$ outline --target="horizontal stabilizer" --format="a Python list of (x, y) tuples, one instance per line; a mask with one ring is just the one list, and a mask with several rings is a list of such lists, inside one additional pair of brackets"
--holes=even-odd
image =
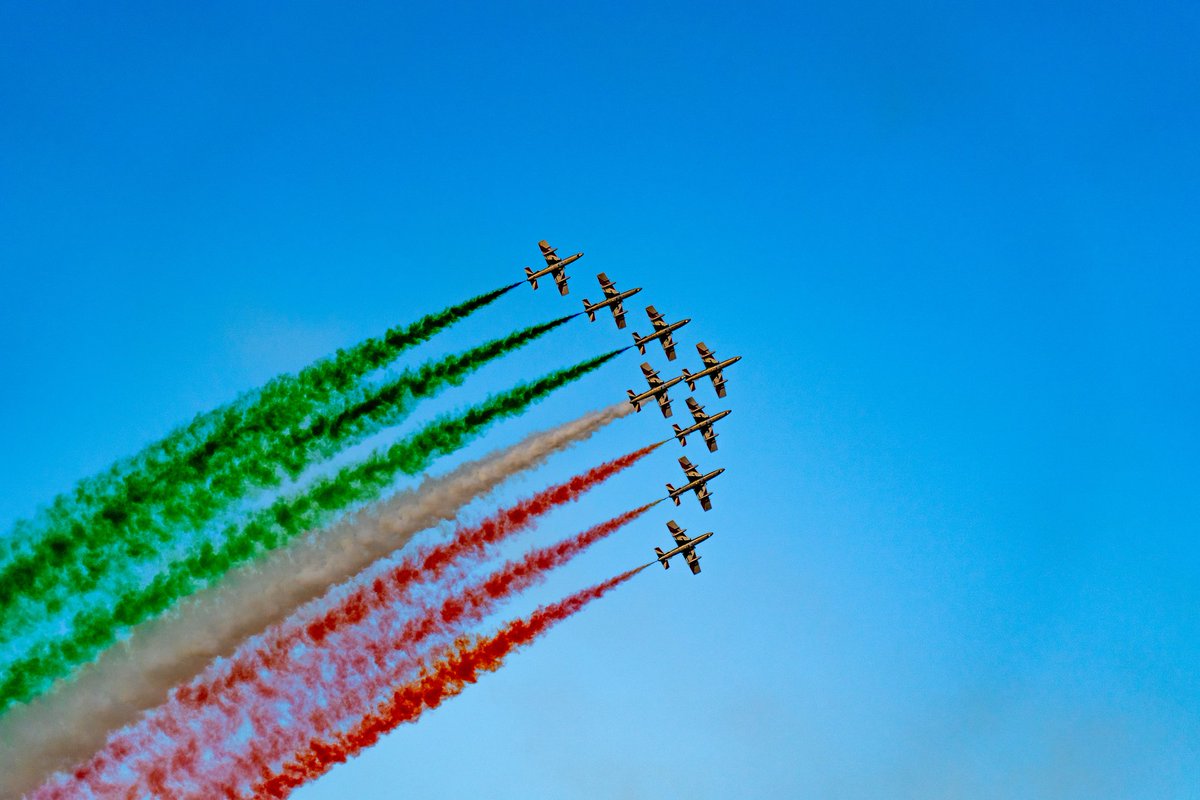
[(660, 561), (663, 565), (665, 569), (669, 569), (669, 559), (662, 559), (665, 554), (663, 550), (659, 547), (655, 547), (655, 551)]
[(525, 272), (528, 280), (534, 290), (538, 289), (538, 284), (536, 278), (533, 277), (533, 271), (529, 267), (525, 267)]

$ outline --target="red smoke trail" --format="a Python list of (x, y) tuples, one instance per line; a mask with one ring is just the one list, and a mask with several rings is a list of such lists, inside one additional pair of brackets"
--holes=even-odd
[[(656, 505), (660, 500), (623, 513), (558, 544), (533, 550), (520, 560), (507, 563), (482, 582), (445, 597), (436, 613), (428, 613), (409, 622), (396, 639), (400, 642), (422, 641), (442, 629), (463, 622), (478, 621), (501, 601), (534, 584), (548, 571), (565, 563), (598, 541), (612, 534)], [(367, 647), (377, 648), (377, 643), (368, 643)]]
[[(136, 774), (139, 787), (157, 796), (187, 793), (178, 780), (213, 772), (211, 762), (201, 766), (196, 761), (207, 748), (226, 753), (237, 762), (229, 772), (249, 777), (232, 785), (248, 786), (268, 765), (262, 757), (284, 758), (304, 742), (296, 737), (332, 729), (339, 719), (359, 715), (379, 695), (407, 673), (385, 668), (390, 653), (409, 655), (396, 666), (412, 671), (420, 664), (405, 637), (426, 638), (455, 620), (478, 619), (485, 613), (482, 592), (495, 602), (534, 581), (536, 574), (558, 564), (645, 511), (648, 506), (623, 515), (556, 546), (535, 551), (524, 561), (508, 566), (456, 606), (447, 600), (445, 624), (420, 623), (435, 611), (428, 607), (406, 626), (401, 638), (395, 636), (408, 592), (418, 582), (441, 577), (452, 564), (461, 571), (499, 541), (530, 526), (538, 516), (581, 495), (586, 490), (636, 462), (661, 444), (657, 443), (604, 464), (496, 514), (476, 526), (460, 529), (451, 542), (421, 549), (366, 586), (360, 586), (340, 600), (326, 600), (312, 621), (295, 617), (245, 645), (228, 660), (214, 664), (203, 675), (176, 690), (167, 702), (141, 722), (112, 736), (103, 751), (76, 770), (72, 778), (106, 797)], [(333, 708), (314, 707), (312, 687), (328, 679), (310, 666), (323, 662), (335, 670), (334, 683), (343, 689)], [(227, 743), (246, 714), (257, 729), (250, 746), (232, 754)], [(281, 729), (277, 707), (280, 697), (293, 703), (295, 726), (308, 726), (299, 732)], [(332, 635), (355, 627), (374, 612), (368, 636)], [(364, 675), (381, 672), (366, 695), (353, 689)], [(229, 781), (221, 781), (221, 790), (233, 789)]]
[[(616, 516), (558, 544), (532, 550), (523, 559), (507, 563), (493, 574), (457, 593), (446, 587), (441, 600), (401, 626), (386, 603), (353, 628), (330, 636), (324, 645), (303, 653), (270, 673), (252, 675), (226, 694), (209, 698), (210, 707), (200, 714), (177, 713), (160, 720), (135, 743), (124, 741), (126, 775), (136, 775), (131, 796), (245, 797), (249, 787), (282, 769), (279, 765), (324, 737), (337, 737), (336, 730), (369, 716), (371, 707), (395, 685), (422, 671), (423, 653), (444, 649), (472, 623), (477, 622), (514, 594), (538, 581), (550, 569), (560, 565), (651, 509), (659, 500)], [(248, 740), (233, 745), (233, 739), (247, 717), (254, 729)], [(291, 724), (281, 724), (280, 702), (285, 703)], [(120, 794), (125, 788), (110, 785), (100, 796)], [(94, 790), (102, 788), (97, 775), (87, 783)], [(199, 762), (205, 752), (216, 756)]]
[[(265, 682), (272, 699), (264, 703), (264, 692), (256, 696), (239, 695), (236, 707), (253, 718), (279, 716), (273, 699), (288, 697), (292, 714), (306, 718), (308, 724), (295, 726), (282, 737), (254, 737), (238, 750), (236, 764), (215, 768), (210, 763), (199, 780), (208, 793), (235, 792), (254, 783), (312, 739), (334, 734), (343, 721), (359, 720), (390, 687), (419, 671), (429, 649), (445, 646), (470, 625), (481, 620), (505, 600), (540, 580), (549, 569), (562, 565), (594, 543), (622, 528), (661, 501), (655, 501), (596, 525), (560, 543), (531, 551), (524, 558), (507, 564), (483, 580), (458, 592), (446, 587), (439, 600), (403, 625), (390, 605), (381, 605), (364, 623), (330, 641), (321, 651), (296, 661)], [(321, 683), (325, 702), (319, 706), (314, 702), (312, 687)], [(221, 742), (206, 739), (201, 749), (222, 747)]]
[(433, 709), (477, 680), (480, 673), (496, 671), (512, 651), (532, 642), (557, 623), (569, 617), (642, 570), (643, 566), (576, 593), (554, 604), (539, 608), (529, 618), (513, 620), (492, 636), (457, 640), (450, 654), (442, 658), (418, 679), (395, 689), (391, 697), (362, 719), (349, 731), (323, 740), (314, 738), (278, 771), (255, 786), (255, 797), (284, 798), (295, 788), (322, 775), (337, 764), (373, 745), (384, 735), (403, 723), (415, 721), (426, 709)]
[(450, 565), (467, 566), (467, 559), (478, 560), (494, 545), (529, 528), (538, 518), (557, 507), (576, 500), (590, 489), (632, 465), (660, 446), (659, 442), (599, 465), (561, 484), (556, 485), (493, 515), (475, 526), (459, 529), (449, 542), (423, 547), (368, 584), (358, 586), (347, 596), (327, 606), (305, 625), (303, 634), (282, 625), (264, 646), (257, 647), (255, 662), (231, 660), (223, 680), (209, 683), (194, 682), (177, 690), (176, 696), (181, 703), (201, 706), (210, 695), (226, 691), (263, 668), (272, 669), (288, 658), (287, 653), (303, 637), (308, 645), (320, 645), (331, 631), (361, 622), (369, 610), (384, 604), (402, 604), (413, 586), (439, 580)]
[(575, 500), (590, 488), (633, 464), (660, 446), (659, 442), (599, 466), (562, 484), (550, 488), (529, 499), (499, 513), (472, 528), (461, 529), (450, 542), (422, 548), (389, 573), (386, 580), (379, 578), (366, 587), (361, 587), (349, 598), (308, 624), (307, 635), (318, 644), (331, 629), (360, 621), (376, 599), (386, 594), (394, 598), (416, 582), (431, 582), (440, 578), (447, 567), (466, 556), (481, 557), (488, 547), (528, 527), (537, 518), (555, 507)]

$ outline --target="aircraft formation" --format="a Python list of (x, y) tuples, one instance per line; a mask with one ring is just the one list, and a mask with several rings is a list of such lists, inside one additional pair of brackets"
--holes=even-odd
[[(673, 416), (668, 391), (683, 381), (694, 392), (699, 381), (708, 376), (718, 398), (726, 397), (724, 370), (739, 361), (740, 355), (720, 361), (711, 349), (701, 342), (696, 347), (703, 367), (694, 373), (683, 367), (681, 374), (664, 381), (647, 361), (640, 366), (649, 387), (642, 392), (627, 391), (628, 401), (638, 413), (644, 404), (656, 402), (665, 419)], [(678, 460), (687, 481), (678, 487), (667, 482), (668, 498), (680, 507), (682, 497), (689, 491), (694, 493), (704, 512), (713, 508), (708, 483), (723, 473), (724, 467), (704, 473), (685, 456)], [(670, 324), (652, 304), (645, 309), (654, 331), (644, 337), (633, 331), (633, 341), (640, 354), (645, 355), (649, 344), (658, 340), (668, 361), (676, 359), (676, 344), (671, 334), (691, 322), (689, 317)], [(717, 435), (713, 425), (731, 413), (730, 408), (708, 416), (701, 404), (689, 396), (685, 401), (694, 421), (687, 428), (673, 423), (674, 437), (685, 447), (687, 435), (700, 434), (710, 452), (717, 452)], [(675, 545), (669, 552), (655, 547), (656, 560), (668, 569), (673, 556), (681, 555), (693, 574), (701, 572), (696, 546), (714, 535), (709, 531), (693, 538), (672, 519), (666, 523)], [(614, 282), (603, 272), (596, 275), (605, 298), (595, 303), (583, 299), (584, 311), (593, 323), (598, 311), (609, 307), (618, 330), (626, 328), (626, 312), (622, 302), (640, 292), (640, 287), (618, 292)], [(538, 287), (537, 278), (552, 276), (562, 296), (569, 292), (565, 266), (584, 256), (582, 251), (561, 260), (546, 239), (537, 243), (547, 266), (537, 271), (525, 266), (526, 279), (535, 291)]]

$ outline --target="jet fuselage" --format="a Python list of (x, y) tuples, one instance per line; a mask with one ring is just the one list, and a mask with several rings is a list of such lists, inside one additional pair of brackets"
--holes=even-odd
[(565, 295), (568, 291), (566, 284), (568, 277), (565, 273), (565, 266), (582, 257), (584, 252), (579, 252), (567, 258), (550, 265), (536, 272), (526, 266), (526, 279), (536, 291), (538, 279), (548, 276), (553, 276), (561, 272), (562, 277), (561, 282), (556, 277), (555, 281), (559, 286), (560, 293)]
[(658, 556), (658, 561), (665, 563), (672, 557), (679, 554), (683, 554), (695, 548), (695, 546), (713, 536), (713, 532), (707, 532), (692, 539), (686, 544), (677, 547), (668, 552), (664, 552), (661, 556)]
[(682, 380), (682, 376), (678, 376), (637, 395), (633, 394), (632, 390), (628, 390), (630, 397), (630, 401), (634, 406), (636, 410), (640, 410), (640, 404), (667, 392), (668, 389), (678, 383)]
[(529, 277), (533, 279), (540, 278), (544, 276), (552, 274), (553, 272), (566, 266), (581, 258), (585, 253), (580, 252), (558, 261), (553, 264), (547, 266), (541, 270), (535, 272)]
[(735, 363), (741, 359), (741, 356), (736, 356), (708, 367), (696, 373), (689, 373), (686, 377), (689, 386), (694, 391), (696, 381), (701, 378), (712, 375)]
[(606, 307), (612, 306), (629, 297), (641, 291), (640, 287), (624, 291), (590, 306), (585, 299), (585, 310), (590, 314)]
[(636, 332), (633, 334), (635, 343), (640, 353), (645, 354), (644, 345), (656, 339), (661, 339), (690, 322), (690, 318), (686, 318), (676, 323), (667, 326), (655, 332), (644, 337), (639, 338)]
[(699, 431), (702, 432), (706, 429), (711, 427), (713, 423), (729, 415), (733, 409), (728, 409), (709, 417), (686, 428), (678, 430), (675, 435), (681, 442), (687, 434)]
[(673, 489), (669, 488), (669, 497), (675, 501), (676, 505), (679, 505), (679, 498), (688, 491), (697, 489), (724, 472), (725, 468), (720, 468), (707, 474), (692, 480), (688, 483), (682, 486)]

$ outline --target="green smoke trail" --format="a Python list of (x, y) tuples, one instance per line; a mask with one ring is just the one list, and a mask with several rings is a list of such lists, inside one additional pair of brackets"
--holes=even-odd
[(325, 525), (338, 513), (355, 504), (373, 500), (400, 474), (413, 475), (420, 473), (437, 457), (457, 450), (499, 420), (516, 415), (559, 388), (599, 368), (623, 351), (617, 350), (549, 374), (530, 384), (520, 384), (458, 414), (441, 416), (411, 436), (327, 478), (320, 479), (301, 494), (280, 499), (238, 524), (227, 527), (219, 544), (206, 543), (154, 579), (148, 586), (128, 589), (106, 606), (77, 613), (67, 634), (55, 641), (44, 643), (0, 673), (0, 712), (45, 691), (55, 678), (68, 674), (73, 667), (91, 658), (114, 641), (118, 633), (164, 611), (181, 598), (217, 581), (224, 573), (286, 543), (300, 533)]
[[(31, 520), (19, 521), (7, 537), (0, 537), (0, 566), (30, 555), (34, 547), (53, 550), (84, 534), (95, 521), (121, 517), (130, 506), (144, 502), (160, 483), (160, 474), (185, 462), (193, 471), (202, 472), (209, 457), (247, 433), (266, 431), (297, 423), (314, 409), (354, 385), (361, 377), (391, 361), (405, 350), (419, 344), (499, 298), (520, 282), (476, 296), (449, 308), (425, 316), (411, 324), (399, 326), (318, 361), (294, 375), (281, 376), (225, 406), (200, 415), (136, 455), (119, 461), (101, 474), (80, 481), (71, 492), (61, 495)], [(7, 576), (0, 575), (0, 586)]]
[(128, 564), (160, 553), (163, 546), (176, 541), (180, 532), (203, 527), (251, 490), (279, 486), (283, 471), (295, 478), (312, 463), (403, 419), (414, 403), (448, 385), (459, 384), (472, 371), (558, 328), (577, 315), (571, 315), (525, 329), (405, 372), (381, 386), (363, 390), (354, 402), (312, 419), (308, 425), (279, 433), (261, 442), (248, 439), (217, 452), (207, 465), (205, 481), (181, 468), (167, 470), (161, 478), (170, 490), (158, 508), (146, 503), (131, 509), (118, 520), (104, 519), (88, 528), (88, 536), (71, 540), (64, 546), (35, 548), (29, 558), (16, 561), (0, 574), (0, 641), (63, 609), (64, 605), (96, 587), (105, 574), (121, 574)]

